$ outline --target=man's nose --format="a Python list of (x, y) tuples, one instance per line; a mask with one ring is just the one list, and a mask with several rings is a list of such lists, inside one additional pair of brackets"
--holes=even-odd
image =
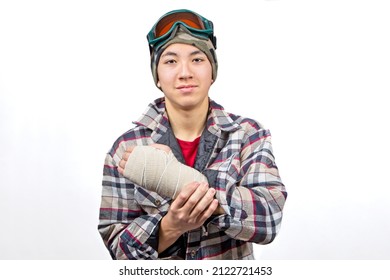
[(180, 66), (179, 78), (181, 79), (185, 79), (192, 78), (193, 76), (192, 70), (190, 64), (186, 62), (182, 62)]

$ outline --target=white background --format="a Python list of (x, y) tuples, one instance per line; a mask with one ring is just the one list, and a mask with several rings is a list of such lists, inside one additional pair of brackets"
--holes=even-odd
[(162, 95), (154, 85), (149, 66), (149, 57), (146, 34), (157, 19), (165, 12), (179, 8), (192, 9), (213, 21), (218, 39), (217, 53), (219, 61), (218, 78), (209, 95), (228, 111), (256, 119), (272, 131), (274, 151), (281, 175), (289, 193), (281, 233), (271, 245), (255, 245), (256, 259), (390, 259), (389, 155), (389, 108), (390, 40), (390, 8), (386, 0), (338, 0), (168, 1), (16, 1), (0, 1), (0, 259), (110, 259), (97, 231), (103, 165), (105, 154), (119, 135), (129, 129), (151, 101)]

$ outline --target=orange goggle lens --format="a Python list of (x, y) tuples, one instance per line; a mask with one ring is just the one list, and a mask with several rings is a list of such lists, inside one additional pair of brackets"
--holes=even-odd
[(180, 12), (178, 13), (170, 14), (162, 18), (159, 22), (155, 27), (155, 37), (157, 38), (162, 36), (168, 33), (174, 24), (179, 21), (194, 29), (203, 30), (205, 29), (204, 25), (202, 21), (199, 17), (192, 13), (186, 12)]

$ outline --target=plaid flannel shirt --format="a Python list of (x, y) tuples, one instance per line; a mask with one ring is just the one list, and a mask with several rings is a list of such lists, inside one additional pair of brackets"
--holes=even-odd
[[(287, 195), (276, 166), (272, 150), (270, 132), (254, 120), (227, 113), (220, 105), (210, 99), (210, 110), (205, 130), (202, 135), (194, 168), (203, 173), (208, 179), (210, 186), (216, 188), (216, 197), (226, 214), (210, 217), (201, 228), (187, 232), (185, 238), (186, 245), (185, 259), (253, 259), (253, 248), (252, 243), (265, 244), (272, 242), (280, 229), (283, 208)], [(131, 145), (149, 145), (153, 143), (161, 143), (170, 146), (178, 160), (185, 163), (171, 130), (165, 109), (164, 97), (153, 102), (138, 121), (133, 123), (137, 126), (123, 134), (114, 144), (105, 159), (100, 217), (98, 229), (113, 259), (158, 259), (159, 255), (157, 251), (159, 223), (170, 207), (171, 199), (145, 189), (132, 183), (118, 173), (117, 167), (126, 148)]]

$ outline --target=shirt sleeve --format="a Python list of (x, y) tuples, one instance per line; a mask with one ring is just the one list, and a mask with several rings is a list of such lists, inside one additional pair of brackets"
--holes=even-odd
[(110, 154), (107, 154), (104, 167), (102, 188), (102, 197), (100, 210), (98, 230), (110, 254), (113, 259), (157, 259), (158, 255), (157, 248), (158, 244), (158, 240), (157, 236), (159, 223), (165, 213), (162, 211), (154, 211), (154, 213), (147, 214), (140, 205), (136, 196), (145, 198), (146, 194), (138, 193), (136, 186), (119, 174), (114, 160)]
[[(226, 160), (218, 166), (218, 172), (214, 181), (217, 192), (216, 196), (220, 203), (226, 214), (216, 217), (212, 222), (229, 236), (235, 239), (262, 244), (266, 244), (272, 242), (279, 231), (282, 219), (282, 211), (287, 197), (287, 193), (279, 175), (278, 169), (275, 163), (271, 142), (271, 136), (269, 130), (259, 129), (244, 136), (240, 148), (235, 149), (228, 146), (226, 150)], [(238, 141), (231, 141), (231, 143), (238, 143)]]

